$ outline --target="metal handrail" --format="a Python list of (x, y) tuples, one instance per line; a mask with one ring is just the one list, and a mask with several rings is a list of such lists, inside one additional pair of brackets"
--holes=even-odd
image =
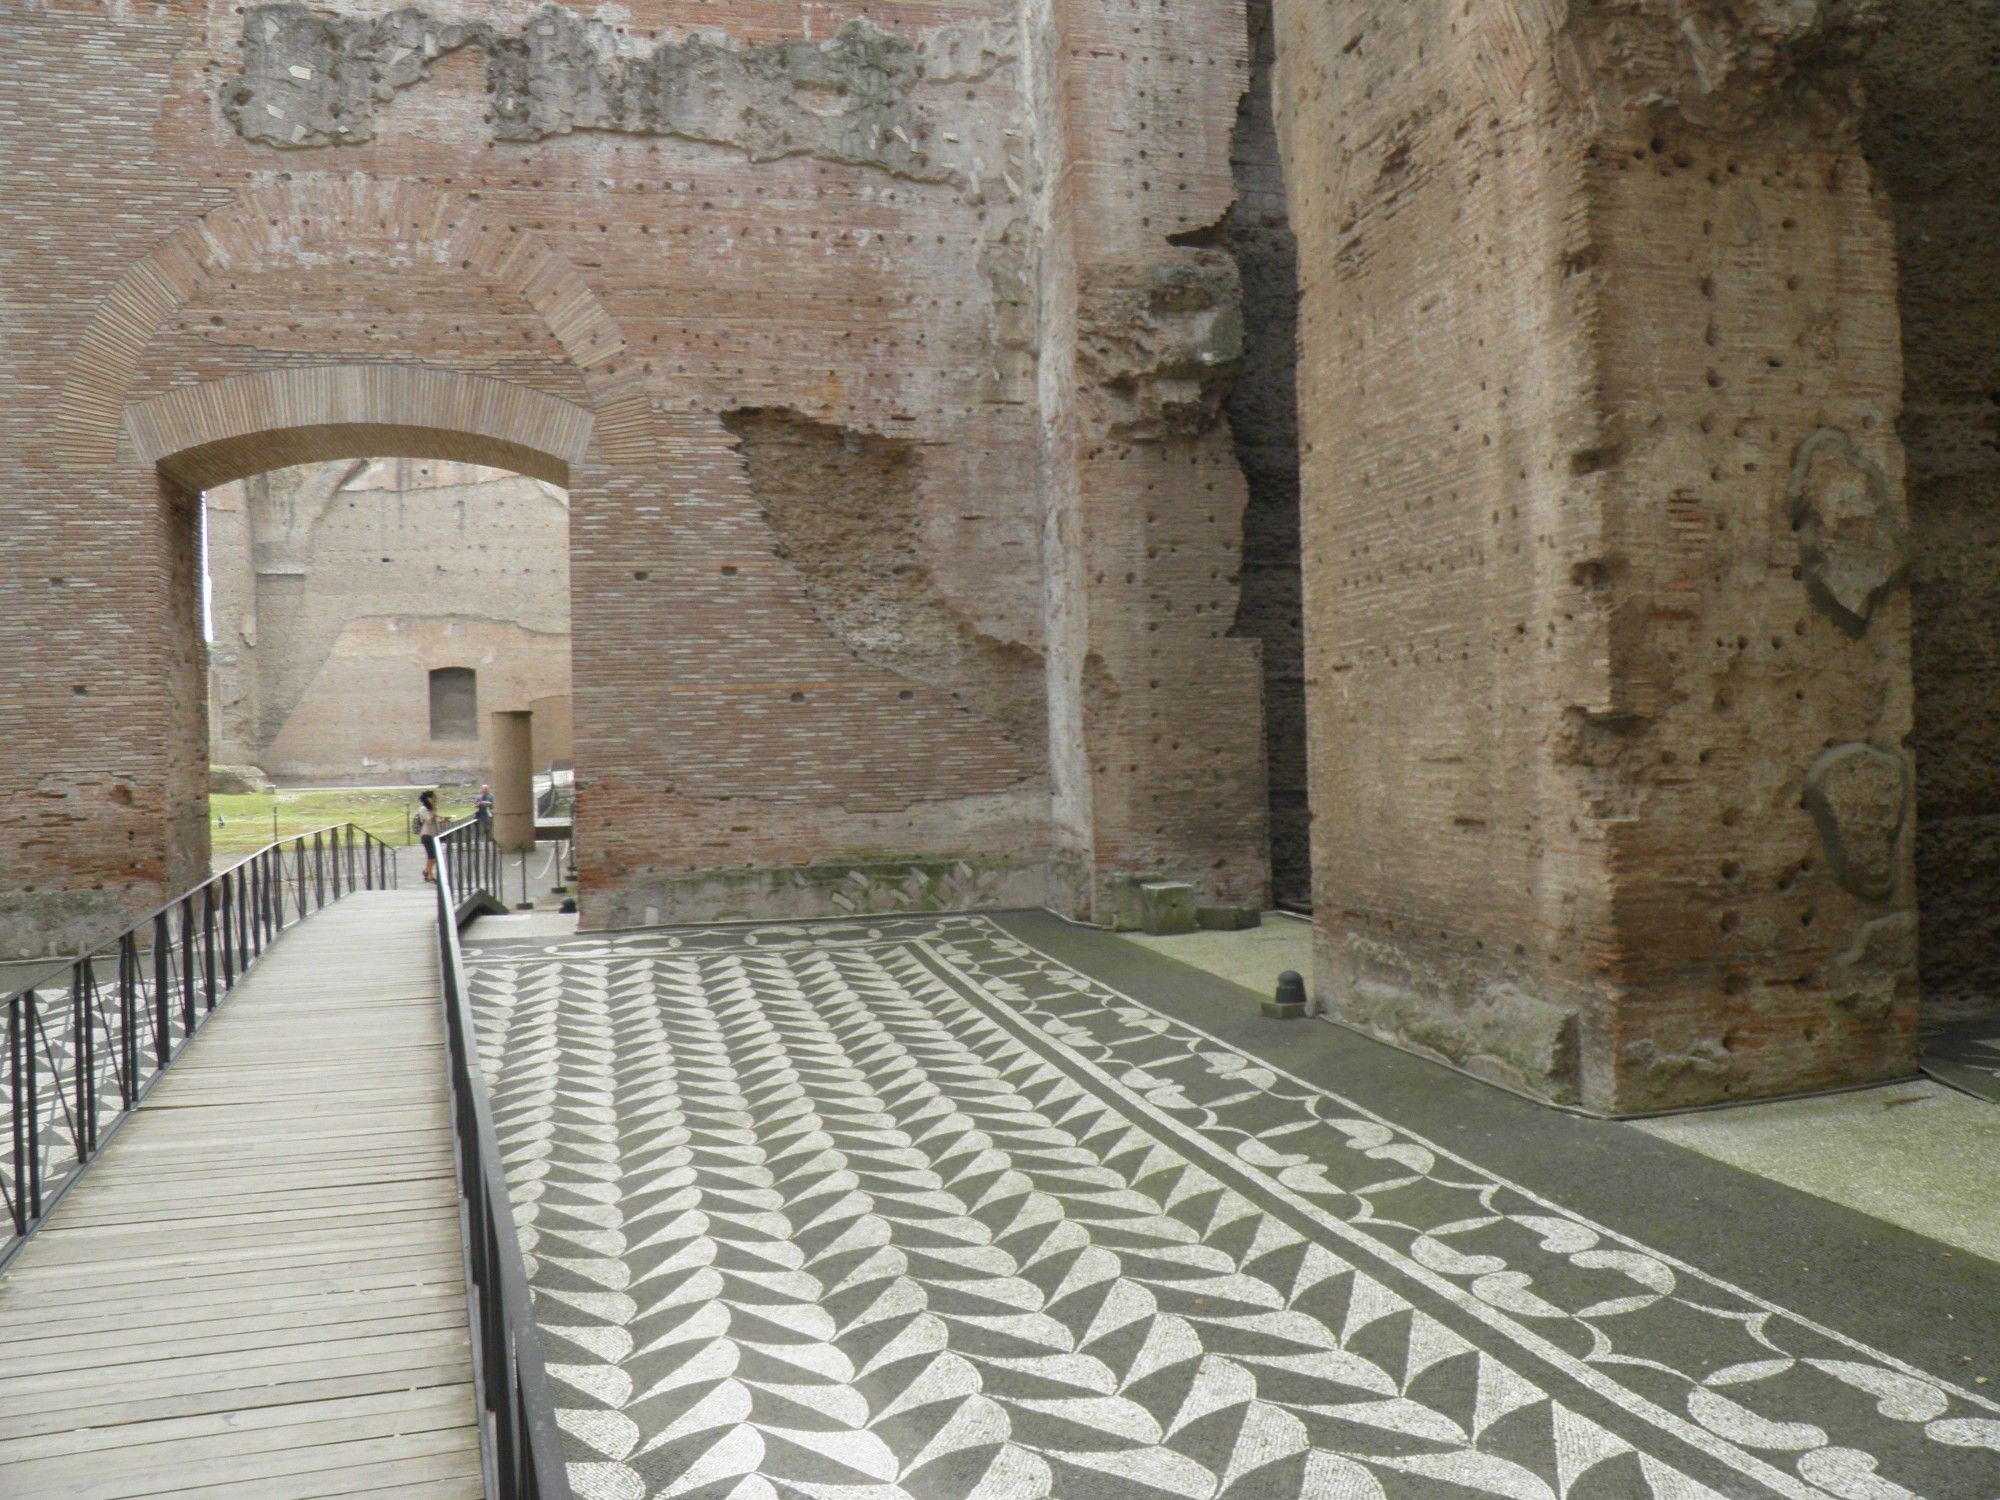
[(393, 848), (358, 826), (345, 822), (275, 841), (148, 913), (122, 932), (5, 995), (4, 1134), (10, 1148), (0, 1167), (0, 1202), (9, 1236), (0, 1250), (2, 1272), (156, 1083), (159, 1077), (280, 931), (358, 889), (392, 889), (397, 878)]
[[(471, 818), (436, 836), (437, 921), (458, 1185), (486, 1489), (489, 1500), (572, 1500), (559, 1428), (536, 1330), (535, 1318), (488, 1096), (478, 1059), (458, 934), (462, 905), (468, 910), (475, 891), (498, 897), (501, 860), (488, 821)], [(464, 903), (454, 894), (453, 865), (460, 869), (467, 890)]]

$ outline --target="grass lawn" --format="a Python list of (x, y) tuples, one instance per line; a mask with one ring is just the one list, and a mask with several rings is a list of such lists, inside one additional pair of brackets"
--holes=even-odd
[[(212, 849), (217, 856), (249, 853), (279, 838), (351, 821), (392, 845), (414, 843), (411, 821), (420, 788), (347, 788), (343, 789), (278, 790), (275, 794), (210, 795), (210, 818), (223, 820), (211, 827)], [(474, 787), (439, 787), (439, 808), (448, 823), (469, 815), (477, 793)]]

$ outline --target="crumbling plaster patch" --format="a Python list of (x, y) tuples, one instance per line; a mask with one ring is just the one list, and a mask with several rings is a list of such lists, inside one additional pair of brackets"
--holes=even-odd
[(1806, 774), (1804, 800), (1813, 817), (1837, 881), (1845, 889), (1870, 901), (1885, 901), (1895, 893), (1900, 867), (1898, 852), (1910, 798), (1910, 777), (1907, 761), (1901, 756), (1858, 741), (1825, 751)]
[(1240, 277), (1233, 257), (1219, 250), (1185, 250), (1172, 258), (1152, 263), (1095, 265), (1082, 276), (1078, 299), (1078, 367), (1085, 410), (1105, 434), (1137, 441), (1199, 436), (1214, 426), (1243, 357), (1244, 333)]
[(1803, 135), (1818, 137), (1831, 130), (1851, 136), (1857, 116), (1854, 68), (1888, 11), (1887, 0), (1603, 0), (1587, 5), (1563, 0), (1505, 0), (1491, 9), (1517, 24), (1520, 17), (1558, 18), (1557, 73), (1572, 96), (1592, 101), (1605, 121), (1655, 111), (1670, 112), (1699, 127), (1719, 130), (1770, 129), (1780, 95)]
[(1805, 441), (1796, 453), (1788, 496), (1788, 516), (1799, 538), (1803, 574), (1815, 602), (1851, 633), (1863, 632), (1883, 599), (1906, 580), (1910, 561), (1909, 550), (1898, 522), (1889, 483), (1880, 466), (1864, 457), (1846, 433), (1824, 429)]
[(802, 155), (876, 168), (915, 180), (959, 183), (978, 191), (989, 146), (962, 121), (962, 106), (948, 115), (915, 97), (924, 86), (981, 79), (1014, 59), (1013, 29), (994, 25), (944, 26), (908, 38), (855, 19), (824, 41), (792, 40), (746, 47), (725, 36), (701, 34), (664, 42), (641, 54), (615, 28), (556, 4), (545, 5), (516, 36), (482, 23), (450, 23), (410, 7), (371, 20), (330, 15), (295, 4), (250, 6), (244, 13), (244, 71), (223, 88), (223, 113), (248, 140), (286, 149), (358, 144), (374, 139), (378, 107), (428, 78), (437, 59), (470, 45), (485, 52), (493, 133), (500, 142), (533, 142), (579, 130), (677, 137), (737, 147), (755, 161)]

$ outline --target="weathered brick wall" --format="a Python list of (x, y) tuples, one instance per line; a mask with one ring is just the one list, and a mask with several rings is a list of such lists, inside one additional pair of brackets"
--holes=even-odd
[(1279, 113), (1301, 261), (1304, 551), (1320, 992), (1349, 1019), (1520, 1086), (1616, 1111), (1897, 1076), (1912, 1066), (1915, 1017), (1907, 775), (1907, 597), (1896, 591), (1902, 502), (1894, 275), (1887, 221), (1854, 140), (1848, 7), (1600, 6), (1281, 2)]
[(1062, 387), (1044, 402), (1043, 462), (1051, 492), (1048, 524), (1051, 719), (1075, 763), (1058, 769), (1057, 812), (1067, 838), (1089, 847), (1099, 913), (1112, 880), (1179, 869), (1216, 899), (1260, 903), (1268, 893), (1268, 815), (1255, 642), (1230, 636), (1239, 601), (1244, 483), (1221, 409), (1243, 345), (1239, 275), (1227, 252), (1184, 242), (1212, 240), (1234, 196), (1228, 141), (1246, 76), (1245, 29), (1239, 4), (1134, 8), (1099, 0), (1029, 7), (1039, 59), (1034, 97), (1040, 142), (1059, 141), (1060, 155), (1045, 165), (1042, 350), (1073, 349), (1074, 373), (1044, 365)]
[[(991, 0), (882, 6), (646, 0), (603, 22), (521, 0), (440, 0), (428, 14), (363, 3), (324, 12), (215, 3), (134, 11), (53, 0), (9, 12), (10, 75), (0, 100), (10, 306), (0, 437), (24, 459), (5, 476), (10, 577), (63, 578), (0, 604), (10, 788), (0, 834), (31, 928), (64, 902), (110, 911), (157, 893), (167, 866), (165, 623), (192, 617), (167, 558), (154, 461), (196, 486), (309, 459), (396, 453), (509, 467), (569, 485), (584, 917), (591, 924), (741, 910), (1041, 900), (1054, 856), (1070, 903), (1123, 872), (1185, 876), (1218, 897), (1252, 899), (1266, 884), (1254, 660), (1224, 633), (1233, 615), (1241, 479), (1211, 402), (1210, 367), (1227, 362), (1234, 289), (1214, 252), (1173, 249), (1166, 237), (1216, 220), (1229, 202), (1226, 138), (1243, 81), (1237, 4), (1131, 23), (1122, 11), (1066, 0), (1059, 23), (1089, 68), (1058, 107), (1027, 89), (1021, 49), (1038, 7)], [(877, 552), (815, 572), (787, 554), (785, 485), (760, 496), (760, 438), (782, 427), (797, 457), (867, 448), (868, 462), (826, 464), (829, 485), (894, 480), (898, 522), (925, 575), (884, 586), (903, 615), (938, 627), (939, 649), (885, 657), (876, 620), (840, 591), (880, 575)], [(1090, 707), (1086, 787), (1051, 788), (1046, 690), (1031, 686), (1052, 610), (1084, 633), (1060, 692)], [(1044, 568), (1043, 534), (1065, 483), (1083, 493), (1089, 568)], [(1061, 315), (1037, 304), (1070, 233), (1082, 233), (1091, 274)], [(1044, 157), (1090, 163), (1073, 212), (1038, 222)], [(1046, 433), (1069, 405), (1094, 446), (1065, 481), (1047, 463)], [(74, 646), (60, 688), (40, 655), (52, 609)], [(199, 864), (200, 794), (174, 792), (175, 816)], [(1058, 838), (1051, 795), (1090, 809)], [(1142, 150), (1158, 181), (1128, 190)]]
[(1925, 1016), (1941, 1019), (2000, 1007), (2000, 106), (2000, 5), (1990, 0), (1906, 0), (1894, 6), (1865, 63), (1865, 151), (1895, 207), (1906, 386), (1899, 429), (1908, 455), (1912, 564), (1912, 642), (1915, 695), (1916, 873), (1921, 918), (1920, 965)]
[[(490, 773), (488, 712), (526, 708), (534, 698), (569, 693), (568, 509), (566, 493), (542, 480), (452, 462), (352, 460), (280, 470), (220, 487), (209, 495), (211, 758), (219, 763), (257, 766), (282, 783), (317, 784), (477, 779)], [(428, 674), (446, 666), (475, 670), (479, 734), (466, 740), (432, 738)]]

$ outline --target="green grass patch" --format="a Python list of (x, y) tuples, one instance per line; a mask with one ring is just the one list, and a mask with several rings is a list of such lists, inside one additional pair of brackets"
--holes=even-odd
[[(212, 848), (216, 855), (247, 854), (275, 840), (350, 821), (386, 842), (399, 846), (416, 842), (412, 824), (419, 789), (387, 788), (347, 788), (343, 789), (280, 790), (273, 794), (211, 794), (210, 803)], [(448, 823), (469, 816), (478, 791), (472, 787), (439, 787), (439, 808)]]

